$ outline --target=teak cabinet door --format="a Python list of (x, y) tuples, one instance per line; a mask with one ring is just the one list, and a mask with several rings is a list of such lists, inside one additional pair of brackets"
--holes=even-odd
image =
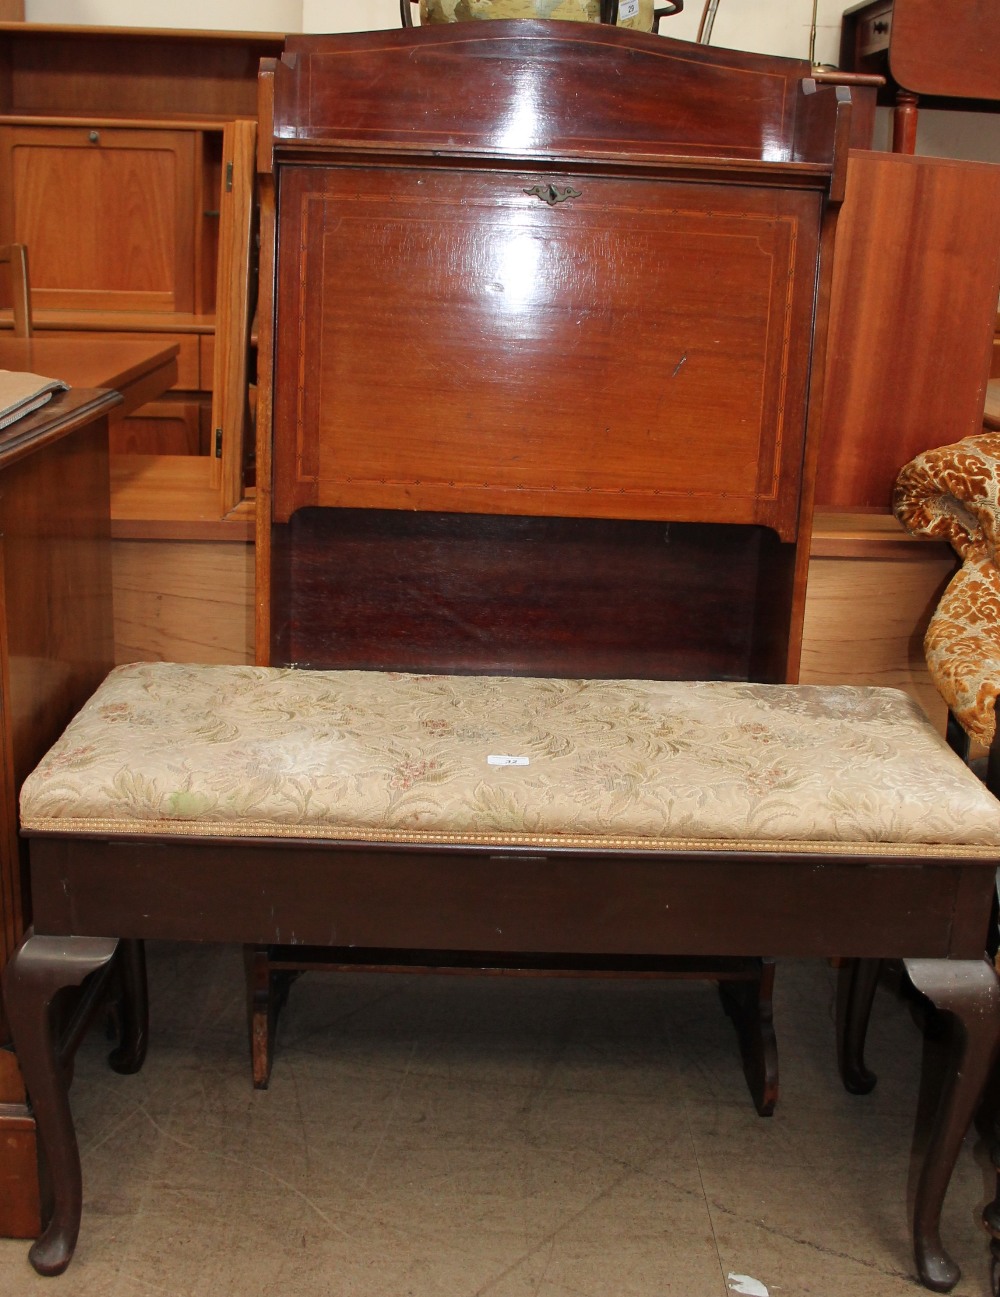
[(808, 365), (820, 207), (816, 193), (585, 174), (391, 168), (287, 167), (281, 181), (277, 321), (275, 517), (282, 520), (303, 504), (755, 523), (771, 526), (787, 539), (795, 535)]
[(3, 220), (4, 238), (28, 246), (34, 309), (165, 312), (189, 312), (194, 310), (197, 131), (75, 126), (19, 126), (0, 129), (4, 177)]

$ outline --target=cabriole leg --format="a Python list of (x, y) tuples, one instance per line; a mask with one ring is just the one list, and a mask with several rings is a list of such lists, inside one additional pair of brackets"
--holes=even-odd
[(1000, 1045), (1000, 982), (988, 961), (917, 960), (905, 960), (905, 967), (915, 986), (929, 998), (938, 1010), (955, 1018), (953, 1056), (917, 1187), (913, 1222), (915, 1257), (921, 1281), (933, 1291), (948, 1292), (960, 1279), (960, 1270), (943, 1247), (940, 1236), (940, 1218), (944, 1197), (963, 1140), (974, 1116)]
[(63, 988), (81, 985), (90, 974), (106, 966), (116, 953), (117, 940), (100, 938), (39, 936), (29, 935), (4, 969), (3, 992), (15, 1047), (35, 1117), (38, 1136), (50, 1173), (53, 1209), (46, 1228), (30, 1249), (29, 1260), (40, 1275), (60, 1274), (70, 1263), (78, 1236), (82, 1202), (82, 1179), (78, 1148), (69, 1103), (66, 1075), (52, 1026), (51, 1011), (54, 996)]

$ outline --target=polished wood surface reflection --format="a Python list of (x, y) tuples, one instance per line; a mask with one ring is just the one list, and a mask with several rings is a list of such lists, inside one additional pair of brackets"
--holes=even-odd
[[(706, 158), (712, 170), (767, 172), (776, 163), (785, 164), (787, 184), (814, 184), (817, 175), (829, 175), (842, 140), (830, 127), (837, 115), (837, 97), (829, 94), (803, 100), (801, 82), (811, 72), (807, 62), (708, 48), (691, 43), (642, 35), (629, 45), (633, 33), (596, 25), (497, 20), (420, 29), (330, 36), (288, 36), (285, 59), (275, 66), (276, 94), (266, 125), (279, 146), (294, 143), (305, 151), (325, 140), (375, 153), (386, 150), (480, 153), (494, 158), (543, 157), (551, 163), (565, 156), (622, 159)], [(393, 94), (375, 94), (363, 71), (368, 60), (378, 59)], [(312, 71), (308, 82), (294, 70), (293, 59), (306, 56)]]
[(70, 334), (21, 339), (0, 335), (0, 368), (40, 374), (45, 377), (61, 379), (73, 388), (106, 388), (119, 392), (123, 399), (116, 407), (112, 417), (119, 420), (168, 388), (176, 380), (178, 347), (175, 343), (151, 342), (126, 338), (80, 338)]
[[(833, 224), (843, 188), (855, 95), (847, 86), (817, 86), (804, 63), (715, 50), (583, 24), (492, 22), (388, 33), (289, 40), (285, 58), (262, 69), (262, 197), (257, 572), (259, 662), (338, 668), (677, 679), (794, 680), (798, 668), (824, 335)], [(778, 1090), (766, 982), (758, 949), (744, 949), (737, 1019), (753, 1101), (766, 1114)], [(268, 951), (251, 960), (254, 1079), (265, 1083), (276, 1007)], [(548, 921), (558, 908), (544, 901), (530, 940), (549, 950), (581, 951)], [(433, 939), (463, 947), (497, 939), (463, 932), (460, 915)], [(711, 958), (689, 974), (722, 976)], [(376, 931), (388, 920), (380, 900), (371, 911)], [(724, 907), (705, 921), (725, 925)]]
[(807, 371), (794, 357), (811, 327), (820, 218), (819, 195), (655, 179), (554, 178), (570, 197), (548, 204), (537, 172), (477, 173), (424, 170), (354, 172), (300, 167), (284, 172), (279, 221), (303, 251), (298, 275), (282, 275), (278, 308), (289, 342), (317, 375), (303, 393), (284, 385), (275, 417), (297, 434), (277, 442), (274, 518), (284, 521), (301, 505), (473, 510), (482, 512), (763, 523), (790, 540), (796, 535)]

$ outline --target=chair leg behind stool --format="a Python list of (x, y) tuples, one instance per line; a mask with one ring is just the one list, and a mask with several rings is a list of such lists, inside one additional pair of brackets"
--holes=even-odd
[(849, 1093), (861, 1095), (872, 1092), (877, 1080), (876, 1075), (867, 1068), (864, 1057), (865, 1042), (882, 962), (875, 959), (851, 959), (844, 961), (838, 976), (836, 1029), (838, 1065), (842, 1081)]
[(148, 994), (144, 943), (140, 940), (121, 940), (116, 958), (116, 969), (120, 987), (119, 1010), (119, 1043), (109, 1056), (109, 1065), (119, 1074), (131, 1074), (139, 1071), (145, 1060), (148, 1042)]
[(272, 1067), (278, 1017), (287, 1000), (291, 984), (298, 974), (284, 969), (276, 970), (271, 966), (272, 946), (245, 945), (244, 958), (250, 1052), (253, 1086), (258, 1089), (267, 1089)]
[(750, 979), (719, 980), (718, 987), (724, 1009), (736, 1027), (746, 1079), (758, 1116), (772, 1116), (779, 1092), (777, 1043), (773, 1023), (773, 994), (775, 963), (773, 959), (761, 959), (758, 964), (757, 977)]

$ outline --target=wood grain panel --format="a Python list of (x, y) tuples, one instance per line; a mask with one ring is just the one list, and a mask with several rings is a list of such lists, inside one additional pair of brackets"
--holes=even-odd
[(921, 450), (958, 440), (979, 430), (985, 400), (1000, 279), (1000, 166), (860, 151), (850, 153), (847, 197), (839, 220), (831, 308), (824, 423), (816, 503), (846, 509), (862, 506), (889, 509), (893, 484), (900, 468)]
[(115, 620), (115, 661), (159, 660), (235, 664), (253, 661), (253, 550), (247, 543), (119, 540), (112, 546)]
[[(819, 196), (576, 175), (288, 168), (281, 190), (284, 249), (302, 249), (299, 261), (279, 263), (277, 437), (275, 452), (275, 518), (285, 520), (302, 504), (765, 523), (790, 539), (796, 530), (806, 371), (790, 357), (811, 328)], [(549, 206), (530, 190), (550, 183), (577, 195)]]
[(233, 508), (243, 496), (246, 460), (252, 441), (252, 425), (248, 400), (248, 382), (251, 370), (251, 324), (256, 300), (254, 239), (256, 234), (255, 197), (256, 122), (245, 121), (228, 124), (223, 141), (227, 178), (221, 192), (217, 300), (217, 339), (213, 357), (211, 426), (214, 437), (222, 440), (218, 460), (223, 513)]
[(116, 537), (133, 539), (214, 540), (250, 540), (254, 530), (254, 501), (245, 501), (224, 518), (219, 515), (219, 490), (213, 479), (211, 459), (205, 456), (128, 454), (111, 456), (112, 500), (112, 534)]
[[(198, 334), (158, 332), (74, 329), (71, 334), (74, 339), (99, 341), (145, 342), (152, 346), (177, 345), (177, 378), (172, 387), (184, 391), (198, 391), (204, 386), (199, 380), (199, 338)], [(44, 329), (37, 331), (42, 338), (63, 336), (65, 331)]]
[(812, 855), (755, 853), (751, 868), (744, 857), (721, 851), (549, 853), (541, 863), (535, 854), (454, 849), (323, 848), (277, 841), (159, 841), (152, 850), (148, 841), (114, 838), (99, 842), (55, 836), (35, 838), (31, 860), (45, 933), (81, 933), (105, 927), (132, 937), (265, 944), (285, 942), (291, 932), (302, 946), (335, 944), (391, 949), (610, 956), (664, 954), (714, 958), (745, 955), (752, 940), (781, 957), (904, 957), (910, 949), (925, 957), (979, 959), (995, 872), (990, 864), (883, 855), (876, 860)]

